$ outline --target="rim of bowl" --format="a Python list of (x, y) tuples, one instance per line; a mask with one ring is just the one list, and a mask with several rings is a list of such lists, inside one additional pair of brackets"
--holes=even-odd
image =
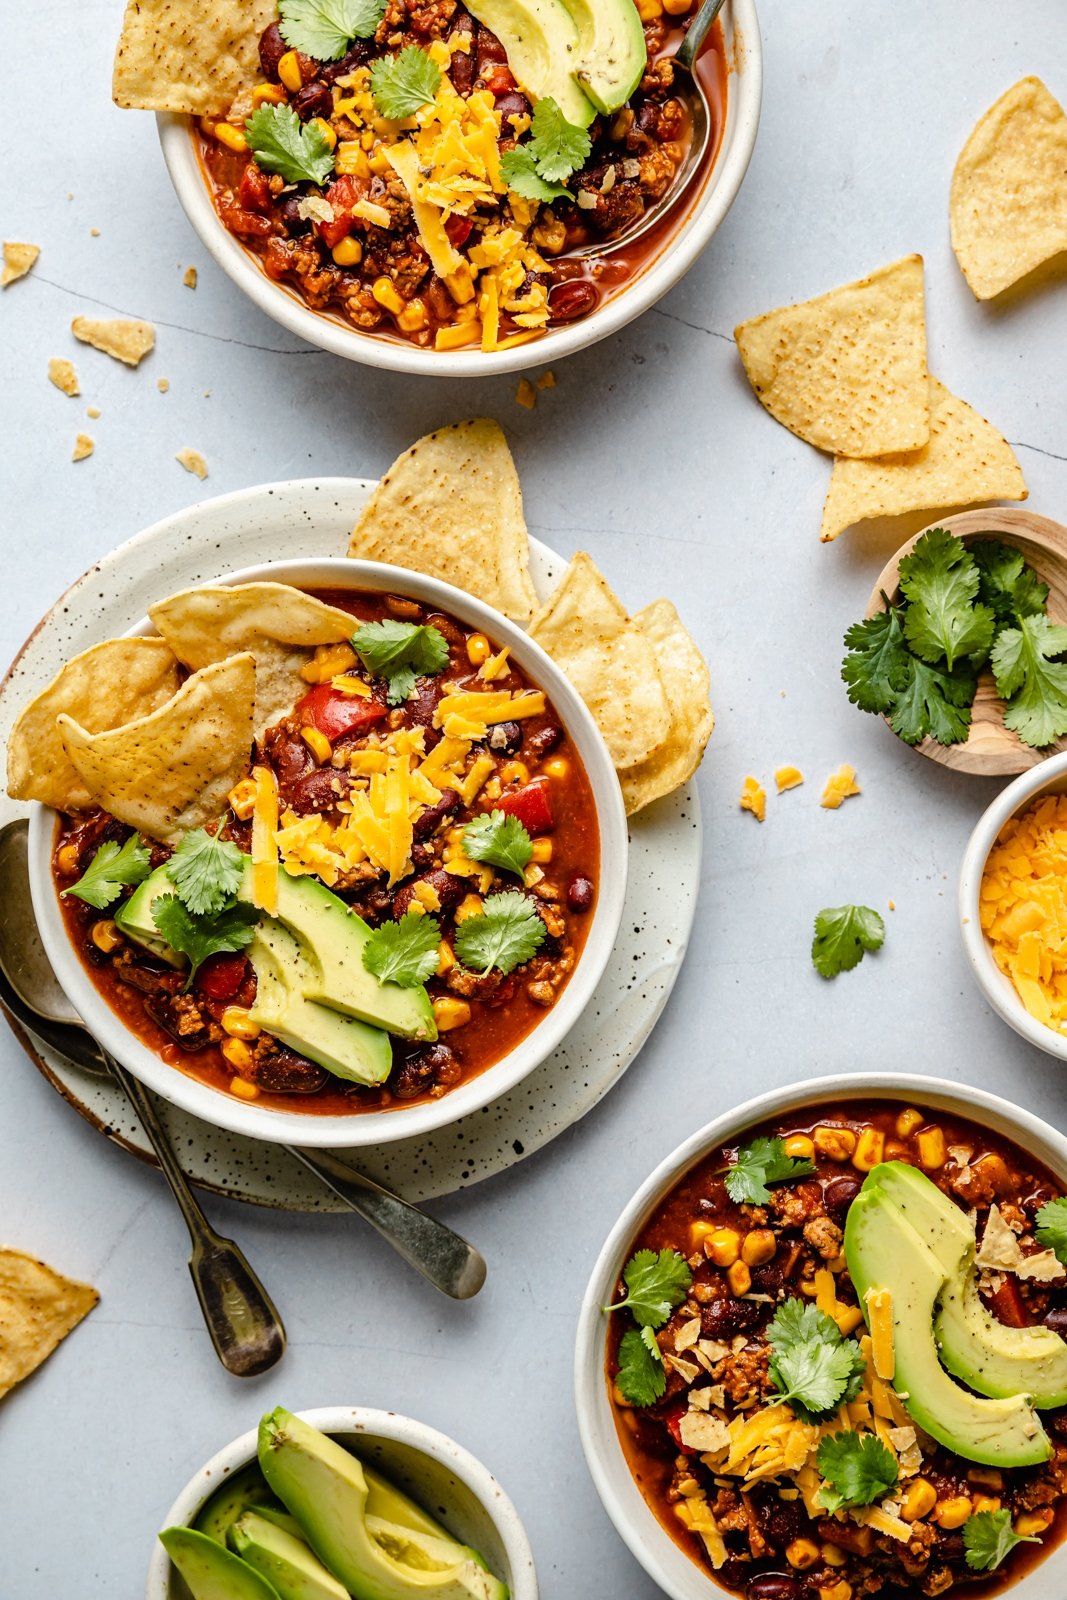
[(547, 364), (610, 337), (654, 304), (687, 272), (721, 225), (741, 186), (754, 150), (762, 101), (762, 46), (755, 0), (729, 0), (722, 16), (726, 32), (728, 71), (727, 116), (720, 149), (702, 195), (658, 257), (628, 286), (585, 318), (563, 326), (533, 343), (503, 352), (460, 351), (438, 352), (360, 332), (308, 307), (296, 293), (269, 279), (255, 259), (222, 225), (214, 209), (188, 130), (189, 119), (181, 114), (158, 113), (156, 121), (165, 164), (181, 206), (205, 248), (230, 279), (269, 317), (313, 346), (369, 366), (435, 377), (485, 377)]
[(958, 895), (958, 912), (961, 936), (971, 971), (983, 995), (997, 1014), (1022, 1037), (1046, 1054), (1067, 1061), (1067, 1035), (1058, 1034), (1029, 1014), (1007, 976), (998, 969), (980, 921), (980, 892), (985, 863), (1001, 829), (1008, 820), (1044, 792), (1067, 792), (1067, 751), (1048, 758), (1018, 776), (1002, 790), (981, 815), (969, 839), (960, 868)]
[[(445, 1434), (407, 1415), (372, 1408), (332, 1406), (301, 1410), (294, 1414), (329, 1435), (360, 1433), (406, 1445), (446, 1466), (466, 1485), (492, 1522), (506, 1551), (512, 1577), (511, 1600), (537, 1600), (538, 1590), (534, 1558), (528, 1535), (513, 1503), (491, 1472), (474, 1455)], [(175, 1499), (160, 1527), (187, 1526), (226, 1477), (252, 1463), (257, 1457), (258, 1429), (251, 1429), (220, 1449), (196, 1472)], [(156, 1539), (146, 1581), (145, 1600), (169, 1600), (169, 1556)]]
[[(598, 1255), (581, 1304), (576, 1341), (574, 1378), (577, 1418), (584, 1457), (603, 1507), (631, 1554), (672, 1600), (711, 1600), (718, 1594), (737, 1597), (717, 1584), (712, 1575), (690, 1558), (665, 1529), (637, 1486), (621, 1448), (603, 1374), (607, 1320), (600, 1308), (609, 1302), (632, 1242), (655, 1206), (703, 1156), (768, 1118), (789, 1110), (844, 1100), (912, 1100), (1000, 1129), (1067, 1182), (1067, 1138), (1044, 1120), (992, 1093), (947, 1079), (895, 1072), (850, 1072), (782, 1086), (755, 1097), (720, 1115), (686, 1139), (657, 1165), (623, 1209)], [(1058, 1562), (1060, 1578), (1067, 1569), (1067, 1546), (1060, 1545), (1007, 1591), (1021, 1600), (1045, 1600), (1051, 1562)]]
[[(287, 581), (296, 585), (402, 593), (429, 602), (511, 647), (514, 658), (549, 695), (583, 762), (592, 789), (600, 836), (600, 861), (597, 900), (578, 965), (556, 1003), (508, 1054), (441, 1098), (387, 1111), (366, 1111), (338, 1117), (271, 1109), (237, 1099), (164, 1062), (124, 1024), (92, 982), (67, 935), (50, 868), (56, 811), (34, 802), (30, 815), (29, 860), (31, 896), (42, 941), (61, 985), (97, 1039), (136, 1077), (179, 1108), (219, 1127), (265, 1141), (323, 1148), (362, 1148), (422, 1136), (477, 1112), (518, 1085), (559, 1045), (592, 998), (613, 951), (623, 910), (627, 876), (628, 832), (620, 787), (604, 741), (587, 707), (558, 666), (520, 627), (491, 607), (448, 584), (404, 568), (343, 557), (318, 557), (256, 564), (206, 581), (229, 585), (255, 581)], [(125, 634), (155, 633), (144, 617)]]

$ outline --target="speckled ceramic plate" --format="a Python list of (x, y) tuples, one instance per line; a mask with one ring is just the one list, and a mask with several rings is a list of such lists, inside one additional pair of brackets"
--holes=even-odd
[[(508, 1168), (576, 1122), (603, 1097), (637, 1055), (670, 995), (688, 942), (699, 880), (701, 828), (697, 790), (691, 785), (639, 814), (631, 823), (629, 878), (622, 926), (612, 959), (591, 1003), (564, 1044), (512, 1093), (429, 1138), (404, 1140), (358, 1155), (358, 1169), (416, 1201), (446, 1194)], [(0, 739), (5, 741), (17, 709), (51, 680), (63, 660), (132, 626), (163, 593), (213, 580), (225, 572), (267, 560), (340, 554), (374, 484), (364, 479), (301, 479), (237, 492), (196, 505), (144, 531), (90, 569), (55, 605), (30, 636), (0, 687)], [(303, 1211), (344, 1209), (280, 1148), (230, 1134), (157, 1102), (187, 1174), (205, 1188), (254, 1203)], [(52, 1085), (86, 1120), (134, 1155), (152, 1161), (139, 1124), (120, 1092), (107, 1081), (86, 1074), (17, 1027), (16, 1036)], [(532, 576), (539, 593), (548, 593), (566, 561), (532, 540)], [(27, 809), (0, 795), (0, 824)]]

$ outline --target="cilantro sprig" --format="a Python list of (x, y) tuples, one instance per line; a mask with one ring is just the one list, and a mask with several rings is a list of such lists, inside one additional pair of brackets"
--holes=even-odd
[(899, 1481), (899, 1470), (896, 1460), (879, 1438), (872, 1434), (860, 1435), (850, 1430), (826, 1436), (818, 1447), (816, 1461), (819, 1472), (825, 1481), (818, 1493), (819, 1501), (829, 1512), (872, 1504), (896, 1488)]
[(318, 185), (324, 183), (334, 167), (334, 153), (322, 128), (314, 121), (304, 124), (289, 105), (264, 104), (256, 109), (246, 121), (245, 128), (249, 148), (257, 164), (266, 172), (279, 175), (289, 183), (305, 181)]
[(438, 947), (441, 935), (439, 922), (434, 917), (409, 910), (400, 920), (383, 922), (374, 931), (363, 948), (363, 963), (367, 970), (381, 981), (394, 983), (406, 989), (423, 985), (436, 971), (438, 963)]
[(528, 832), (517, 817), (495, 809), (490, 813), (479, 816), (466, 825), (463, 834), (463, 849), (468, 858), (502, 868), (521, 877), (532, 856), (533, 842)]
[(819, 911), (816, 916), (811, 955), (813, 964), (822, 977), (829, 979), (858, 965), (866, 952), (874, 952), (881, 948), (885, 935), (884, 919), (877, 911), (865, 906), (850, 904)]
[(1009, 702), (1004, 715), (1004, 726), (1015, 731), (1023, 742), (1034, 748), (1043, 748), (1067, 732), (1067, 662), (1057, 659), (1067, 653), (1067, 627), (1052, 623), (1045, 614), (1020, 617), (1018, 627), (1004, 629), (998, 636), (992, 652), (992, 666), (998, 693)]
[(98, 910), (103, 910), (119, 898), (124, 886), (140, 884), (151, 872), (151, 851), (138, 833), (134, 833), (120, 847), (115, 841), (107, 841), (98, 848), (89, 866), (76, 883), (62, 891), (63, 896), (72, 895)]
[(433, 625), (407, 623), (387, 619), (361, 625), (352, 636), (352, 645), (367, 670), (374, 676), (385, 679), (389, 705), (400, 705), (414, 690), (416, 677), (440, 673), (449, 662), (449, 647), (444, 635)]
[(259, 913), (256, 907), (246, 902), (237, 902), (213, 915), (198, 915), (187, 908), (177, 896), (168, 894), (155, 899), (152, 906), (152, 917), (159, 932), (171, 948), (188, 959), (190, 964), (185, 991), (190, 989), (200, 967), (212, 954), (241, 951), (251, 942)]
[(557, 198), (570, 198), (570, 191), (561, 183), (586, 163), (591, 151), (591, 140), (587, 130), (568, 121), (553, 98), (549, 96), (538, 101), (533, 111), (529, 138), (501, 157), (502, 175), (509, 188), (524, 197), (548, 202)]
[(1020, 550), (996, 540), (980, 539), (969, 549), (979, 573), (978, 599), (993, 612), (998, 625), (1012, 625), (1024, 616), (1041, 614), (1045, 610), (1049, 589), (1026, 563)]
[(1067, 1198), (1061, 1198), (1045, 1203), (1037, 1212), (1035, 1222), (1035, 1237), (1040, 1244), (1051, 1249), (1062, 1263), (1067, 1264)]
[(1005, 1507), (994, 1511), (984, 1511), (973, 1514), (963, 1526), (963, 1539), (967, 1564), (974, 1571), (994, 1571), (1018, 1544), (1024, 1542), (1041, 1543), (1038, 1535), (1018, 1535), (1012, 1526), (1010, 1513)]
[(730, 1197), (738, 1204), (764, 1205), (771, 1200), (768, 1185), (814, 1174), (815, 1168), (811, 1160), (801, 1157), (791, 1157), (786, 1154), (784, 1142), (781, 1138), (764, 1136), (739, 1149), (733, 1164), (726, 1171), (725, 1186)]
[(835, 1322), (809, 1302), (795, 1298), (782, 1303), (765, 1332), (770, 1346), (769, 1373), (780, 1403), (788, 1403), (804, 1421), (816, 1421), (835, 1412), (841, 1404), (855, 1398), (862, 1383), (865, 1363), (857, 1341), (843, 1338)]
[(191, 912), (198, 915), (213, 915), (235, 896), (240, 887), (247, 858), (235, 844), (200, 828), (186, 834), (166, 864), (166, 875), (176, 888), (180, 899)]
[(685, 1259), (675, 1250), (666, 1248), (659, 1251), (644, 1249), (636, 1252), (623, 1269), (623, 1280), (628, 1292), (624, 1298), (602, 1308), (605, 1314), (628, 1309), (637, 1326), (626, 1331), (620, 1339), (618, 1354), (619, 1367), (615, 1382), (620, 1392), (634, 1406), (649, 1406), (665, 1393), (666, 1380), (662, 1356), (654, 1331), (668, 1321), (673, 1311), (684, 1299), (692, 1280), (692, 1274)]
[(483, 902), (482, 912), (466, 917), (457, 927), (455, 938), (455, 955), (462, 964), (482, 976), (495, 969), (505, 975), (532, 958), (546, 937), (545, 923), (530, 900), (518, 891), (506, 891), (487, 897)]
[(666, 1392), (666, 1376), (662, 1356), (653, 1329), (648, 1326), (626, 1330), (620, 1341), (618, 1355), (618, 1369), (615, 1381), (620, 1393), (634, 1406), (643, 1407), (651, 1405)]
[(844, 638), (848, 652), (842, 666), (842, 677), (847, 687), (849, 700), (862, 710), (887, 716), (894, 732), (906, 743), (914, 745), (929, 737), (946, 746), (966, 739), (971, 722), (971, 708), (977, 687), (977, 676), (966, 664), (952, 671), (920, 661), (908, 648), (903, 625), (904, 610), (887, 603), (886, 610), (849, 628)]
[(411, 44), (394, 56), (384, 56), (372, 63), (370, 70), (371, 91), (376, 107), (383, 116), (393, 120), (401, 120), (412, 116), (424, 105), (433, 101), (441, 82), (441, 70), (425, 51)]
[(905, 622), (905, 632), (912, 651), (930, 665), (944, 660), (949, 673), (962, 658), (969, 658), (976, 668), (984, 662), (992, 645), (995, 619), (991, 609), (977, 600), (980, 583), (979, 567), (963, 542), (941, 527), (926, 532), (899, 565), (900, 589), (909, 602)]
[(372, 37), (384, 13), (385, 0), (279, 0), (280, 32), (287, 45), (317, 60), (325, 62), (337, 60), (344, 56), (352, 40)]

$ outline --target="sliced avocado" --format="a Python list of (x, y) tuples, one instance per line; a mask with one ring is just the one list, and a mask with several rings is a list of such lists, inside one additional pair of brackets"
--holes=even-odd
[(249, 1511), (231, 1527), (230, 1540), (235, 1552), (260, 1574), (269, 1580), (282, 1600), (349, 1600), (348, 1592), (324, 1567), (305, 1540), (284, 1528)]
[(422, 1508), (365, 1462), (361, 1462), (368, 1490), (366, 1509), (368, 1516), (376, 1516), (387, 1522), (434, 1537), (446, 1539), (450, 1537), (444, 1527), (427, 1514)]
[(257, 994), (249, 1019), (299, 1054), (316, 1063), (337, 1077), (369, 1085), (383, 1082), (392, 1068), (392, 1047), (387, 1033), (304, 997), (309, 968), (301, 943), (280, 923), (265, 917), (257, 927), (247, 952), (257, 975)]
[(246, 1511), (254, 1506), (258, 1511), (269, 1505), (278, 1506), (256, 1462), (227, 1478), (200, 1510), (193, 1525), (194, 1529), (225, 1545), (229, 1528)]
[(494, 33), (506, 52), (508, 65), (520, 87), (535, 100), (552, 97), (569, 123), (586, 128), (596, 115), (596, 109), (574, 75), (583, 60), (578, 28), (563, 0), (475, 0), (468, 8), (476, 18)]
[(194, 1600), (281, 1600), (271, 1583), (237, 1556), (207, 1535), (190, 1528), (175, 1527), (163, 1531), (159, 1537)]
[(892, 1384), (913, 1421), (941, 1443), (968, 1461), (1003, 1467), (1034, 1465), (1047, 1459), (1052, 1449), (1038, 1416), (1021, 1392), (1007, 1398), (979, 1398), (957, 1384), (940, 1364), (933, 1326), (937, 1301), (950, 1273), (890, 1199), (875, 1186), (865, 1187), (849, 1207), (845, 1237), (846, 1262), (862, 1307), (871, 1290), (887, 1290), (891, 1297), (895, 1371)]
[[(442, 1542), (451, 1559), (450, 1565), (413, 1567), (393, 1555), (368, 1532), (366, 1513), (369, 1487), (360, 1462), (333, 1440), (280, 1407), (262, 1418), (259, 1436), (259, 1461), (269, 1485), (297, 1519), (317, 1557), (357, 1600), (471, 1600), (472, 1595), (494, 1600), (506, 1600), (507, 1590), (494, 1579), (489, 1590), (472, 1588), (466, 1580), (472, 1572), (483, 1572), (466, 1548), (447, 1538)], [(433, 1536), (401, 1528), (399, 1537), (405, 1543), (414, 1537), (430, 1540)]]
[(168, 876), (165, 863), (150, 873), (113, 915), (115, 923), (127, 937), (170, 965), (179, 968), (186, 965), (186, 959), (170, 947), (157, 928), (152, 913), (153, 904), (160, 896), (176, 894), (175, 886)]
[[(438, 1036), (431, 1003), (424, 987), (404, 988), (392, 983), (381, 983), (363, 964), (363, 951), (372, 931), (367, 923), (319, 881), (307, 876), (293, 877), (279, 866), (277, 906), (273, 916), (301, 940), (308, 969), (306, 998), (393, 1034), (416, 1040), (433, 1040)], [(248, 868), (241, 891), (241, 898), (252, 901), (252, 868)]]
[(642, 21), (633, 0), (562, 0), (578, 31), (578, 63), (575, 70), (580, 85), (599, 112), (611, 114), (625, 104), (640, 83), (647, 63), (647, 48)]
[[(408, 1568), (433, 1572), (452, 1566), (455, 1570), (455, 1579), (462, 1587), (462, 1592), (473, 1600), (507, 1600), (508, 1588), (490, 1573), (481, 1556), (469, 1546), (458, 1546), (445, 1532), (441, 1538), (367, 1513), (366, 1524), (368, 1531), (381, 1548)], [(467, 1558), (462, 1567), (456, 1565), (457, 1547)]]

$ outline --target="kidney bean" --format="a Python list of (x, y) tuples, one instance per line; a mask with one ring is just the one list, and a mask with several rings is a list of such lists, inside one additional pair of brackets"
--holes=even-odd
[(436, 869), (412, 880), (400, 887), (393, 898), (393, 915), (397, 920), (406, 913), (415, 897), (415, 884), (426, 883), (436, 892), (443, 912), (452, 911), (467, 892), (468, 880), (451, 874), (442, 869)]
[(592, 882), (584, 875), (576, 874), (568, 884), (566, 894), (568, 908), (573, 912), (577, 913), (587, 911), (593, 903), (594, 891)]
[(328, 812), (334, 809), (351, 787), (351, 778), (347, 773), (328, 767), (316, 769), (306, 774), (289, 787), (284, 797), (287, 804), (300, 816), (315, 812)]
[(716, 1298), (701, 1309), (701, 1327), (703, 1336), (715, 1339), (720, 1339), (753, 1329), (760, 1322), (761, 1308), (758, 1303), (727, 1298)]
[(515, 754), (521, 747), (523, 740), (523, 731), (520, 723), (512, 721), (495, 725), (490, 731), (488, 743), (491, 750), (496, 753)]
[(752, 1291), (759, 1293), (768, 1293), (774, 1295), (783, 1284), (785, 1276), (783, 1265), (776, 1260), (759, 1266), (751, 1268)]
[(390, 1082), (391, 1089), (398, 1099), (409, 1099), (423, 1093), (436, 1084), (448, 1086), (457, 1082), (463, 1071), (454, 1052), (446, 1045), (439, 1043), (422, 1050), (405, 1060)]
[(505, 48), (499, 41), (487, 28), (479, 27), (476, 45), (476, 56), (479, 75), (481, 75), (484, 67), (487, 63), (507, 63), (507, 54)]
[(330, 1075), (323, 1069), (284, 1047), (279, 1047), (277, 1052), (256, 1063), (252, 1070), (253, 1080), (261, 1087), (272, 1093), (293, 1093), (310, 1094), (320, 1091), (327, 1083)]
[(314, 117), (328, 118), (333, 108), (333, 101), (330, 89), (323, 81), (313, 81), (302, 88), (292, 99), (291, 105), (302, 121), (307, 121)]
[(496, 108), (504, 122), (511, 116), (522, 116), (530, 113), (530, 104), (526, 97), (518, 91), (509, 89), (497, 96), (496, 101)]
[(459, 626), (449, 618), (440, 613), (430, 613), (426, 620), (428, 624), (436, 628), (445, 638), (449, 645), (460, 648), (465, 647), (466, 641), (466, 634)]
[[(538, 761), (542, 760), (555, 749), (562, 742), (563, 734), (561, 727), (550, 724), (530, 735), (527, 741), (528, 750), (533, 760)], [(514, 724), (506, 724), (504, 726), (510, 727)]]
[(800, 1502), (784, 1502), (778, 1499), (777, 1493), (763, 1485), (755, 1485), (748, 1498), (749, 1506), (758, 1519), (760, 1530), (771, 1543), (783, 1548), (803, 1533), (809, 1520)]
[(296, 781), (313, 767), (314, 761), (309, 749), (302, 740), (293, 739), (281, 734), (267, 740), (267, 753), (276, 773), (280, 787), (285, 787)]
[(811, 1591), (802, 1581), (791, 1574), (779, 1573), (764, 1573), (752, 1578), (747, 1586), (746, 1593), (748, 1600), (805, 1600)]
[(598, 299), (597, 289), (590, 283), (583, 280), (573, 280), (555, 285), (549, 294), (549, 311), (551, 320), (558, 322), (574, 320), (587, 314), (596, 306)]
[(966, 1547), (962, 1532), (952, 1532), (939, 1538), (936, 1547), (936, 1554), (938, 1559), (961, 1564), (966, 1560)]
[(455, 789), (447, 788), (442, 791), (440, 800), (434, 805), (421, 812), (413, 824), (413, 832), (416, 839), (425, 838), (433, 834), (444, 820), (459, 807), (461, 797)]
[(320, 69), (320, 77), (330, 85), (365, 65), (375, 52), (371, 41), (356, 40), (341, 60), (323, 65)]
[(259, 55), (264, 77), (273, 82), (278, 82), (278, 64), (289, 47), (283, 38), (278, 23), (272, 23), (261, 34), (259, 42)]
[[(1067, 1340), (1067, 1307), (1055, 1307), (1048, 1312), (1044, 1319), (1045, 1325)], [(1063, 1419), (1067, 1425), (1067, 1413)]]
[[(456, 48), (453, 52), (449, 66), (449, 76), (455, 91), (465, 97), (470, 93), (473, 84), (475, 72), (475, 58), (473, 49)], [(472, 18), (466, 12), (460, 18), (449, 36), (450, 43), (462, 36), (473, 38), (474, 27)]]
[(828, 1214), (839, 1224), (843, 1221), (848, 1210), (861, 1188), (861, 1181), (848, 1177), (838, 1177), (827, 1183), (823, 1191), (823, 1203)]

